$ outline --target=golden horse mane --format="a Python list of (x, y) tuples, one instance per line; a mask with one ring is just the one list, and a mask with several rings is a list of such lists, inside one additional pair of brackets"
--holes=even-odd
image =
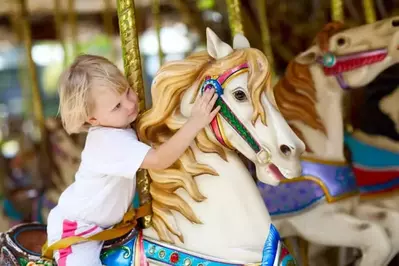
[[(308, 65), (299, 64), (294, 58), (289, 63), (284, 75), (273, 88), (275, 99), (280, 111), (296, 134), (306, 143), (306, 142), (301, 132), (293, 125), (289, 122), (300, 121), (314, 129), (319, 130), (326, 134), (326, 131), (324, 125), (317, 112), (315, 105), (317, 101), (316, 88)], [(318, 33), (315, 40), (315, 44), (319, 46), (322, 51), (328, 51), (329, 39), (335, 34), (343, 30), (344, 26), (339, 22), (332, 22), (325, 25), (323, 29)], [(307, 151), (310, 151), (307, 145)]]
[[(137, 132), (141, 140), (155, 147), (159, 146), (171, 137), (188, 119), (180, 114), (180, 103), (185, 92), (194, 86), (199, 89), (206, 76), (218, 76), (227, 70), (245, 62), (249, 63), (249, 71), (248, 88), (254, 109), (252, 120), (255, 121), (259, 116), (265, 124), (266, 118), (261, 102), (260, 95), (265, 89), (270, 88), (270, 74), (268, 60), (259, 50), (248, 48), (237, 50), (220, 60), (216, 60), (209, 56), (207, 52), (194, 53), (185, 59), (167, 63), (161, 67), (155, 78), (151, 89), (152, 93), (153, 107), (142, 115), (138, 120), (137, 127)], [(218, 175), (211, 167), (197, 162), (190, 147), (185, 152), (174, 165), (164, 171), (148, 170), (151, 179), (150, 192), (152, 197), (153, 227), (162, 241), (173, 243), (172, 235), (176, 236), (183, 242), (183, 236), (176, 227), (171, 210), (178, 212), (191, 222), (199, 224), (201, 222), (187, 202), (175, 193), (177, 189), (184, 189), (192, 199), (200, 203), (206, 199), (200, 192), (194, 177), (205, 174)], [(218, 144), (211, 141), (203, 129), (195, 139), (195, 144), (203, 153), (216, 153), (226, 161), (226, 156), (222, 147)]]

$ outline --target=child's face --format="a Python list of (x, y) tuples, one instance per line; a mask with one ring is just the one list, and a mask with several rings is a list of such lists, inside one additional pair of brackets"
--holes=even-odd
[(137, 117), (138, 113), (138, 98), (136, 94), (132, 89), (128, 89), (125, 93), (119, 94), (116, 92), (108, 89), (103, 89), (97, 93), (94, 99), (94, 109), (91, 117), (88, 122), (95, 126), (105, 126), (119, 128), (125, 128), (129, 126)]

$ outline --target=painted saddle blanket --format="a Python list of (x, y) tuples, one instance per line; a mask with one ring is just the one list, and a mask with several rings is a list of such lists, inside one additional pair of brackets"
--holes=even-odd
[[(245, 263), (218, 258), (202, 254), (149, 238), (144, 236), (141, 230), (133, 230), (125, 236), (105, 242), (100, 256), (103, 266), (147, 266), (150, 264), (178, 266), (284, 266), (298, 266), (297, 262), (284, 244), (276, 227), (270, 223), (269, 233), (267, 236), (263, 247), (261, 261), (253, 263)], [(3, 246), (0, 253), (0, 265), (7, 265), (32, 266), (56, 266), (54, 261), (41, 258), (41, 254), (22, 246), (18, 240), (20, 233), (29, 231), (34, 232), (45, 232), (46, 228), (43, 224), (32, 223), (30, 224), (21, 224), (10, 230), (7, 235), (0, 233), (0, 241)]]
[[(146, 238), (140, 232), (123, 246), (114, 249), (110, 249), (103, 253), (101, 258), (104, 265), (111, 266), (117, 265), (120, 266), (127, 265), (146, 266), (150, 262), (156, 264), (180, 266), (246, 266), (246, 264), (229, 262), (181, 249), (169, 244)], [(277, 230), (271, 223), (269, 234), (264, 245), (262, 259), (261, 263), (255, 263), (255, 265), (270, 266), (296, 266), (297, 264), (295, 260), (291, 255), (281, 240)]]
[(350, 165), (343, 163), (323, 162), (319, 162), (307, 160), (302, 160), (302, 176), (297, 178), (285, 180), (277, 186), (273, 186), (262, 183), (258, 181), (257, 186), (272, 217), (297, 214), (307, 210), (322, 201), (332, 202), (340, 200), (358, 193), (355, 177)]
[(396, 153), (376, 147), (361, 141), (346, 133), (345, 138), (345, 143), (351, 151), (352, 157), (353, 170), (355, 174), (359, 188), (362, 197), (382, 196), (388, 192), (393, 192), (399, 189), (399, 153)]

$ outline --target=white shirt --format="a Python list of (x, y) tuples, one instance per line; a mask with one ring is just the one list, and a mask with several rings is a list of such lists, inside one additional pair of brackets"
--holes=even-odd
[(139, 141), (135, 132), (131, 129), (121, 129), (101, 127), (91, 127), (88, 133), (84, 149), (81, 158), (81, 164), (75, 176), (75, 182), (68, 187), (62, 194), (59, 199), (58, 206), (69, 219), (74, 219), (96, 224), (103, 228), (107, 228), (116, 224), (122, 220), (123, 216), (131, 204), (135, 193), (136, 179), (136, 173), (145, 157), (151, 147)]

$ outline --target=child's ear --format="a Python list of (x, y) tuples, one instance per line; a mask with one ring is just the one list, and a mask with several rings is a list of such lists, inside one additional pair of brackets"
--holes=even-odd
[(91, 125), (94, 126), (98, 126), (99, 124), (98, 120), (94, 117), (90, 117), (87, 122)]

